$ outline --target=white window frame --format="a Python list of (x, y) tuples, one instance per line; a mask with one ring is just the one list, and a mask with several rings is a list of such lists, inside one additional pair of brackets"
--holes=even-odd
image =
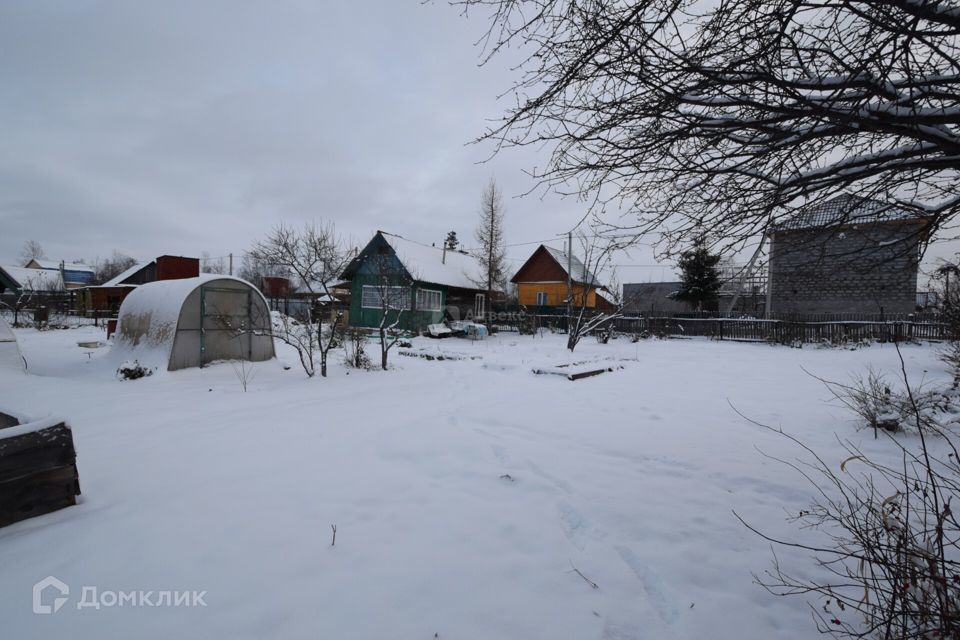
[[(443, 296), (442, 291), (422, 288), (418, 288), (416, 294), (416, 307), (418, 311), (431, 311), (436, 312), (442, 309)], [(431, 298), (435, 293), (436, 302), (436, 306), (427, 306), (420, 294), (429, 294)]]
[[(363, 285), (361, 293), (361, 308), (382, 310), (384, 308), (381, 297), (381, 288), (387, 300), (389, 310), (410, 310), (411, 293), (409, 287), (399, 286), (389, 286), (383, 287), (376, 285)], [(368, 303), (367, 297), (369, 292), (375, 298), (376, 302), (372, 304)], [(405, 306), (393, 306), (397, 301), (402, 301)]]
[(544, 291), (537, 291), (536, 294), (537, 306), (547, 306), (549, 299), (548, 292)]

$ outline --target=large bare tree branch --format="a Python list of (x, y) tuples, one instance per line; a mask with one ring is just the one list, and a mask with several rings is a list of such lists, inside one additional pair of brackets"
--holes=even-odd
[(454, 0), (466, 9), (488, 9), (490, 24), (482, 45), (490, 56), (512, 45), (526, 53), (511, 92), (515, 105), (478, 140), (492, 141), (497, 147), (533, 146), (549, 150), (549, 163), (533, 175), (541, 185), (588, 201), (598, 214), (610, 206), (629, 211), (627, 218), (605, 219), (610, 225), (637, 233), (667, 231), (662, 249), (671, 252), (705, 230), (735, 249), (810, 202), (846, 192), (909, 207), (929, 218), (931, 233), (942, 229), (957, 215), (960, 192), (960, 10), (955, 3), (920, 0), (729, 0), (720, 3), (643, 0), (636, 2), (599, 2), (595, 0)]

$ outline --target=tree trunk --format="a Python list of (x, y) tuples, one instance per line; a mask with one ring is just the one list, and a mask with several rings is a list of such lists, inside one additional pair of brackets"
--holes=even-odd
[(321, 377), (327, 377), (327, 350), (323, 342), (322, 329), (322, 322), (318, 322), (317, 329), (317, 342), (321, 355)]
[(388, 354), (388, 349), (386, 343), (386, 333), (382, 327), (381, 327), (379, 332), (380, 336), (381, 352), (381, 366), (383, 370), (387, 370)]

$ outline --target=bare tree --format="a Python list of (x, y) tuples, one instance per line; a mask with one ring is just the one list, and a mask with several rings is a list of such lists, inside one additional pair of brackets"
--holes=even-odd
[[(280, 315), (275, 319), (271, 317), (271, 335), (293, 348), (297, 353), (302, 367), (308, 377), (314, 377), (316, 373), (316, 354), (324, 340), (322, 333), (322, 325), (315, 325), (308, 320), (301, 322), (286, 315)], [(322, 376), (326, 376), (326, 371), (322, 368)]]
[(414, 278), (391, 253), (379, 253), (372, 257), (374, 279), (371, 285), (382, 315), (377, 328), (381, 354), (381, 368), (387, 371), (389, 351), (399, 342), (401, 334), (400, 326), (404, 311), (409, 312), (412, 304)]
[(844, 192), (882, 200), (929, 218), (932, 234), (960, 211), (960, 40), (960, 16), (952, 3), (898, 0), (732, 0), (720, 3), (655, 0), (598, 3), (594, 0), (450, 0), (491, 18), (483, 45), (486, 60), (508, 49), (526, 51), (513, 87), (514, 107), (480, 138), (501, 147), (530, 146), (549, 149), (549, 162), (534, 174), (541, 185), (584, 198), (599, 212), (608, 204), (631, 211), (635, 222), (614, 223), (634, 234), (666, 230), (661, 248), (670, 253), (705, 231), (724, 241), (719, 249), (740, 248), (770, 225), (807, 203)]
[(7, 296), (5, 300), (0, 300), (0, 306), (8, 309), (12, 317), (12, 327), (20, 327), (20, 313), (29, 307), (33, 300), (34, 292), (26, 288), (17, 291), (13, 296)]
[(28, 276), (25, 281), (19, 283), (22, 287), (11, 296), (7, 296), (7, 301), (0, 300), (0, 306), (4, 307), (11, 312), (14, 327), (21, 327), (20, 318), (21, 313), (31, 308), (42, 305), (49, 301), (49, 294), (54, 294), (64, 291), (58, 272), (46, 271), (38, 271), (38, 273)]
[(41, 259), (46, 257), (45, 251), (39, 242), (35, 240), (27, 240), (24, 243), (19, 254), (21, 265), (25, 266), (32, 260), (37, 259)]
[(290, 269), (282, 265), (268, 264), (262, 259), (248, 251), (241, 258), (239, 267), (236, 273), (238, 277), (251, 283), (258, 287), (263, 288), (263, 278), (271, 276), (289, 278), (291, 275)]
[(209, 251), (202, 251), (200, 259), (201, 265), (201, 272), (205, 273), (221, 275), (227, 274), (228, 268), (223, 256), (217, 257), (211, 257)]
[(96, 260), (93, 266), (95, 273), (95, 283), (102, 284), (122, 273), (137, 264), (137, 260), (116, 250), (114, 250), (111, 257), (103, 260)]
[[(298, 278), (300, 286), (312, 294), (322, 294), (329, 300), (334, 300), (329, 287), (343, 270), (351, 257), (332, 223), (309, 223), (299, 230), (281, 224), (275, 227), (265, 240), (256, 243), (249, 253), (252, 264), (271, 265), (288, 271)], [(339, 326), (342, 321), (342, 312), (337, 310), (325, 329), (322, 317), (318, 318), (309, 341), (310, 349), (308, 354), (301, 352), (301, 361), (307, 356), (312, 364), (314, 336), (316, 341), (315, 349), (319, 352), (321, 377), (326, 377), (328, 353), (337, 343)], [(304, 369), (312, 376), (312, 365)]]
[[(612, 332), (612, 321), (623, 315), (623, 304), (618, 293), (610, 304), (610, 308), (602, 309), (599, 290), (604, 288), (597, 274), (609, 268), (612, 255), (619, 245), (596, 235), (581, 232), (576, 235), (579, 241), (582, 260), (570, 258), (571, 267), (574, 271), (570, 275), (571, 284), (568, 301), (567, 331), (568, 335), (567, 347), (572, 353), (581, 339), (592, 332), (599, 331), (605, 335), (607, 340)], [(572, 251), (572, 247), (568, 247), (568, 251)]]
[(496, 184), (492, 178), (482, 192), (479, 223), (474, 235), (479, 244), (476, 256), (481, 266), (481, 280), (476, 283), (486, 289), (487, 305), (492, 304), (494, 292), (503, 289), (506, 274), (505, 247), (503, 225), (504, 212), (501, 193)]

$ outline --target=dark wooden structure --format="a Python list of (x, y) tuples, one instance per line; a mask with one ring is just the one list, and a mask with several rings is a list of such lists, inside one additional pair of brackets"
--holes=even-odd
[[(911, 314), (876, 314), (858, 313), (836, 314), (784, 314), (774, 319), (740, 318), (723, 318), (692, 313), (667, 317), (621, 316), (611, 319), (607, 325), (619, 334), (671, 337), (706, 337), (718, 340), (779, 343), (784, 344), (819, 343), (843, 344), (864, 341), (894, 342), (909, 341), (952, 341), (958, 339), (950, 322), (937, 313), (917, 313)], [(524, 332), (540, 329), (566, 333), (568, 319), (562, 314), (534, 314), (522, 312), (500, 311), (503, 319), (496, 321), (497, 329), (503, 331), (514, 330)]]
[(200, 275), (200, 262), (198, 258), (164, 255), (122, 273), (103, 284), (84, 287), (80, 292), (77, 302), (82, 313), (88, 316), (108, 318), (116, 316), (125, 298), (138, 286), (156, 281), (194, 278)]
[[(0, 412), (0, 527), (76, 504), (76, 497), (80, 492), (75, 450), (70, 427), (64, 422), (38, 424), (36, 430), (12, 416)], [(5, 437), (5, 432), (15, 431), (16, 435)]]

